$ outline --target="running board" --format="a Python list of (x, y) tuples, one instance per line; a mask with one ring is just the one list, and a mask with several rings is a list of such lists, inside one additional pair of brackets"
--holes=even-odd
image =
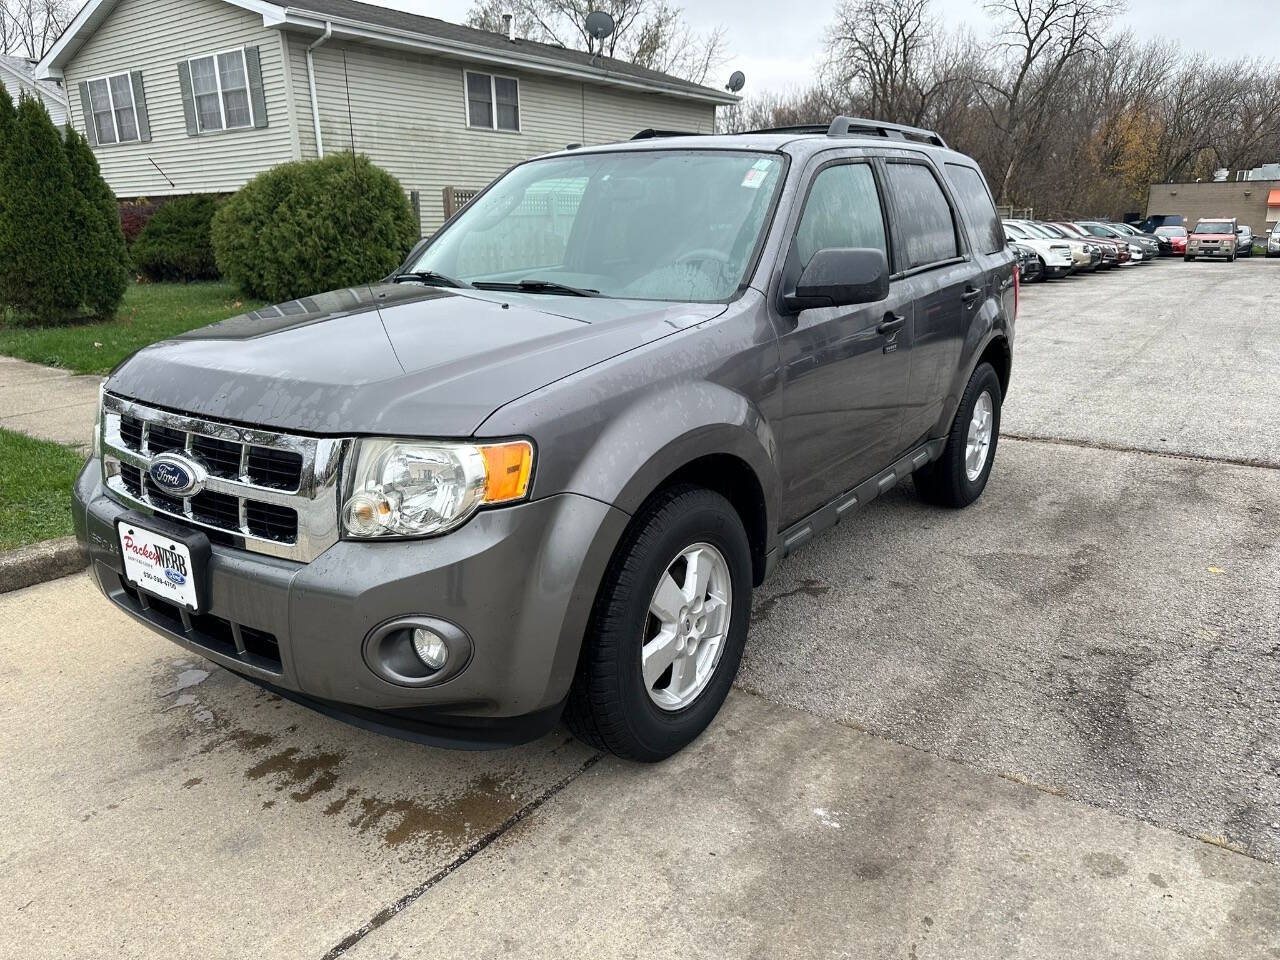
[(902, 479), (940, 457), (947, 439), (941, 438), (926, 442), (902, 458), (890, 467), (837, 497), (811, 514), (781, 532), (781, 557), (789, 556), (812, 539), (816, 535), (837, 524), (892, 488)]

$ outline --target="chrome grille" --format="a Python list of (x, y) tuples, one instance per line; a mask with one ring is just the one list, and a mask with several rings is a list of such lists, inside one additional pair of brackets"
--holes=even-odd
[[(181, 415), (104, 393), (101, 442), (104, 484), (117, 500), (148, 512), (170, 517), (207, 532), (213, 541), (259, 553), (309, 562), (338, 540), (338, 469), (347, 441), (285, 434)], [(151, 457), (172, 450), (200, 463), (209, 473), (202, 490), (189, 497), (175, 497), (162, 492), (147, 475)]]

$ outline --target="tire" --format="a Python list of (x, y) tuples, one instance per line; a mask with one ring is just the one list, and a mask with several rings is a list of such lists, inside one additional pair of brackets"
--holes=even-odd
[(1196, 258), (1190, 255), (1183, 255), (1184, 262), (1193, 262)]
[[(942, 454), (939, 459), (915, 472), (913, 479), (917, 492), (927, 503), (953, 508), (963, 508), (977, 500), (984, 490), (994, 464), (999, 435), (1002, 394), (999, 378), (991, 365), (983, 362), (974, 372), (964, 392)], [(971, 422), (980, 399), (985, 394), (990, 400), (990, 423), (989, 444), (982, 464), (975, 477), (970, 478), (966, 469), (966, 451)]]
[[(585, 743), (627, 759), (653, 763), (671, 756), (699, 736), (717, 714), (737, 673), (747, 634), (753, 580), (750, 546), (741, 518), (725, 497), (697, 486), (678, 486), (659, 492), (638, 511), (611, 559), (594, 604), (577, 671), (563, 716), (570, 730)], [(729, 617), (709, 677), (687, 704), (661, 706), (654, 700), (668, 691), (651, 694), (641, 667), (646, 634), (659, 621), (649, 612), (661, 577), (667, 577), (684, 550), (700, 544), (712, 546), (724, 563), (731, 594), (723, 608)], [(658, 677), (657, 687), (665, 676), (669, 691), (675, 685), (674, 664)]]

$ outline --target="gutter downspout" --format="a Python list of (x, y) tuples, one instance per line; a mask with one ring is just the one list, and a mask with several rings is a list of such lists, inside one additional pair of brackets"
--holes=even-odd
[(313, 51), (329, 40), (332, 36), (333, 31), (332, 22), (326, 22), (323, 35), (307, 47), (306, 56), (310, 98), (313, 120), (314, 133), (318, 158), (324, 158), (324, 153), (315, 81), (315, 73), (313, 57)]

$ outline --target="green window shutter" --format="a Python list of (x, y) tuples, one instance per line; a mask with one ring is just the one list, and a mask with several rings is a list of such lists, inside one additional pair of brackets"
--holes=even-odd
[(142, 71), (131, 71), (130, 76), (134, 105), (136, 122), (140, 141), (147, 142), (151, 141), (151, 136)]
[(247, 46), (245, 50), (245, 58), (255, 127), (264, 128), (268, 126), (267, 107), (261, 69), (259, 46)]
[(97, 146), (96, 130), (93, 119), (87, 82), (78, 83), (80, 101), (86, 137), (91, 146)]
[(178, 63), (178, 71), (187, 136), (195, 136), (199, 135), (189, 63), (185, 60)]

